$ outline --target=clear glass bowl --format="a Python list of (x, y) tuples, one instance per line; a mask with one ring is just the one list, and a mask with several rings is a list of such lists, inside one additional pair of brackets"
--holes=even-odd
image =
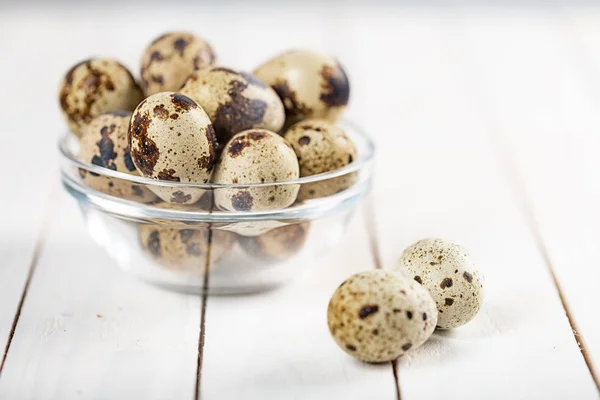
[[(122, 268), (151, 283), (175, 290), (219, 294), (231, 294), (255, 292), (274, 288), (307, 271), (315, 264), (314, 259), (328, 252), (342, 236), (357, 204), (369, 192), (372, 179), (374, 145), (366, 134), (349, 122), (339, 123), (358, 149), (358, 158), (340, 170), (284, 182), (239, 185), (195, 184), (156, 180), (115, 171), (78, 160), (79, 140), (71, 134), (64, 135), (59, 142), (62, 181), (66, 189), (78, 202), (91, 236)], [(214, 200), (241, 192), (257, 194), (277, 192), (287, 188), (299, 187), (301, 197), (289, 208), (258, 211), (219, 210)], [(172, 192), (177, 197), (199, 197), (198, 201), (190, 206), (162, 202), (153, 193)]]

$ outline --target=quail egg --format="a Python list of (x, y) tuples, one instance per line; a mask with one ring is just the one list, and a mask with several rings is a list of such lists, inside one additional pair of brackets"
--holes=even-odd
[[(138, 171), (145, 177), (176, 182), (209, 183), (215, 160), (216, 141), (213, 128), (208, 116), (196, 102), (181, 94), (173, 92), (162, 92), (150, 96), (141, 102), (133, 113), (129, 130), (129, 136), (132, 160)], [(164, 201), (181, 204), (196, 203), (205, 192), (201, 189), (185, 188), (154, 185), (149, 188)]]
[(253, 75), (222, 67), (212, 67), (192, 73), (180, 91), (194, 100), (205, 109), (213, 123), (220, 146), (224, 146), (236, 133), (253, 128), (262, 128), (277, 132), (283, 127), (285, 116), (283, 105), (276, 93)]
[[(357, 158), (357, 151), (354, 145), (342, 129), (330, 122), (322, 119), (309, 119), (298, 123), (289, 128), (284, 137), (293, 147), (299, 160), (300, 176), (305, 177), (339, 169), (347, 165)], [(325, 197), (339, 192), (353, 185), (356, 180), (356, 173), (352, 173), (322, 181), (303, 184), (299, 190), (298, 200), (304, 200), (321, 197)]]
[[(245, 184), (275, 182), (279, 182), (297, 179), (299, 175), (299, 167), (297, 158), (292, 148), (282, 137), (275, 133), (264, 129), (251, 129), (237, 134), (225, 147), (214, 173), (213, 182), (220, 184)], [(243, 188), (219, 188), (215, 189), (214, 197), (215, 205), (222, 210), (248, 211), (253, 210), (269, 210), (286, 208), (295, 202), (299, 188), (297, 184), (273, 185)]]
[(330, 331), (337, 344), (346, 352), (357, 359), (368, 362), (382, 362), (394, 360), (406, 352), (423, 344), (431, 335), (435, 328), (437, 317), (436, 305), (427, 291), (411, 279), (398, 273), (380, 270), (372, 270), (353, 275), (339, 286), (334, 293), (329, 303), (327, 316)]
[(268, 232), (258, 236), (239, 236), (238, 241), (243, 249), (251, 256), (268, 261), (281, 261), (291, 257), (299, 252), (304, 246), (309, 229), (309, 223), (299, 223), (285, 226), (273, 229)]
[(210, 231), (205, 228), (195, 229), (167, 227), (153, 224), (142, 224), (139, 228), (139, 240), (144, 251), (156, 262), (163, 267), (175, 270), (183, 270), (194, 273), (204, 273), (206, 265), (210, 239), (210, 265), (212, 266), (224, 259), (231, 253), (236, 241), (235, 233), (219, 230), (212, 230), (212, 235), (209, 235)]
[[(81, 142), (79, 157), (82, 161), (120, 172), (135, 175), (139, 175), (131, 159), (127, 137), (129, 124), (132, 112), (115, 111), (110, 113), (103, 114), (93, 119), (89, 124), (84, 127)], [(129, 200), (139, 201), (144, 203), (153, 201), (157, 198), (152, 192), (142, 185), (115, 178), (111, 178), (82, 169), (78, 170), (84, 184), (98, 191)]]
[(264, 63), (253, 71), (256, 76), (274, 89), (282, 100), (285, 108), (287, 126), (304, 119), (314, 117), (336, 121), (343, 112), (349, 101), (350, 89), (349, 82), (344, 70), (338, 61), (333, 57), (312, 51), (296, 50), (284, 53)]
[(171, 32), (158, 37), (146, 48), (142, 57), (141, 70), (142, 85), (146, 96), (164, 91), (177, 91), (193, 71), (211, 66), (215, 61), (215, 53), (209, 44), (201, 38), (192, 34), (184, 32)]
[(483, 279), (468, 251), (463, 247), (451, 242), (439, 239), (425, 239), (415, 243), (407, 248), (402, 255), (398, 264), (398, 270), (407, 274), (429, 291), (431, 295), (436, 302), (439, 313), (437, 328), (446, 329), (458, 327), (472, 320), (481, 308), (484, 294)]
[(95, 117), (104, 113), (122, 110), (129, 111), (133, 110), (143, 97), (142, 91), (129, 71), (121, 64), (116, 61), (108, 59), (90, 59), (81, 62), (72, 67), (63, 78), (59, 93), (59, 100), (63, 115), (73, 133), (81, 137), (83, 127)]

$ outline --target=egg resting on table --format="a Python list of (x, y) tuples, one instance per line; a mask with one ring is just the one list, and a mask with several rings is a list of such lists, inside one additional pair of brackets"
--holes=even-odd
[[(130, 146), (133, 163), (142, 175), (149, 178), (175, 182), (204, 184), (210, 181), (216, 157), (215, 152), (217, 145), (213, 127), (206, 113), (196, 102), (181, 94), (173, 92), (162, 92), (150, 96), (141, 102), (133, 113), (129, 133)], [(204, 189), (161, 186), (159, 184), (148, 187), (164, 201), (180, 204), (189, 204), (197, 202), (204, 193)]]
[(141, 72), (142, 86), (146, 96), (164, 91), (178, 91), (191, 73), (196, 70), (208, 67), (214, 64), (216, 58), (212, 47), (202, 38), (186, 32), (169, 32), (155, 39), (144, 51), (141, 63)]
[(467, 250), (463, 247), (454, 243), (439, 239), (424, 239), (413, 244), (404, 251), (396, 269), (407, 274), (429, 291), (431, 295), (436, 302), (439, 313), (437, 327), (441, 329), (448, 329), (458, 327), (472, 320), (479, 311), (482, 305), (484, 293), (483, 278)]
[(119, 62), (109, 59), (94, 58), (80, 62), (71, 68), (62, 80), (59, 93), (59, 100), (62, 113), (70, 128), (77, 136), (81, 136), (83, 128), (95, 117), (108, 112), (124, 110), (132, 111), (143, 98), (142, 91), (129, 71)]
[(346, 74), (340, 63), (334, 58), (328, 55), (312, 51), (302, 50), (294, 50), (279, 55), (265, 62), (253, 71), (256, 76), (274, 89), (282, 100), (285, 108), (286, 120), (286, 127), (307, 118), (322, 118), (335, 122), (341, 115), (348, 104), (350, 93), (350, 85)]
[(394, 360), (406, 352), (423, 344), (431, 335), (435, 328), (437, 317), (436, 305), (426, 290), (413, 280), (401, 274), (382, 270), (371, 270), (353, 275), (339, 286), (334, 293), (329, 303), (327, 316), (330, 331), (337, 344), (347, 353), (360, 360), (368, 362), (382, 362)]
[[(80, 143), (79, 160), (112, 170), (133, 175), (139, 175), (131, 159), (128, 141), (128, 128), (132, 112), (116, 111), (107, 114), (103, 114), (95, 118), (84, 128)], [(128, 200), (138, 201), (144, 203), (154, 201), (157, 197), (143, 185), (120, 179), (103, 176), (80, 168), (79, 172), (84, 184), (101, 192)]]
[[(288, 129), (284, 136), (294, 149), (299, 160), (300, 176), (305, 177), (337, 170), (353, 162), (357, 157), (357, 151), (354, 145), (342, 129), (327, 120), (319, 119), (309, 119), (297, 123)], [(356, 173), (351, 173), (338, 177), (316, 182), (302, 184), (297, 200), (304, 200), (332, 195), (350, 187), (356, 182)]]
[(205, 109), (213, 124), (221, 149), (236, 133), (253, 128), (262, 128), (277, 132), (283, 127), (285, 116), (283, 105), (276, 93), (253, 75), (223, 67), (213, 67), (193, 72), (180, 91), (194, 100)]
[(264, 210), (272, 210), (286, 208), (295, 202), (299, 188), (297, 184), (276, 184), (279, 182), (298, 179), (299, 175), (299, 168), (296, 156), (292, 148), (279, 134), (263, 129), (251, 129), (237, 134), (225, 147), (214, 173), (213, 182), (221, 184), (244, 184), (273, 182), (273, 185), (244, 188), (217, 188), (214, 192), (215, 206), (222, 210), (239, 211)]

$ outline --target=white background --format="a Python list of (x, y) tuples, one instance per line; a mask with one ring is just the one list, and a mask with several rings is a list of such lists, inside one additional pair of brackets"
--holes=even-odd
[[(597, 399), (600, 393), (591, 371), (600, 364), (600, 253), (600, 7), (571, 5), (567, 1), (540, 8), (532, 6), (409, 6), (296, 3), (291, 4), (230, 2), (217, 6), (160, 3), (65, 5), (51, 3), (0, 8), (0, 170), (2, 174), (0, 236), (0, 356), (8, 351), (0, 379), (0, 399), (193, 399), (197, 388), (202, 399), (363, 399), (484, 398)], [(212, 42), (223, 64), (249, 70), (267, 58), (289, 48), (310, 48), (335, 54), (344, 64), (354, 85), (347, 117), (361, 124), (379, 144), (376, 184), (372, 200), (357, 214), (343, 242), (319, 263), (319, 279), (300, 281), (274, 292), (256, 296), (207, 299), (204, 331), (200, 333), (201, 297), (165, 292), (139, 282), (122, 272), (87, 236), (75, 202), (64, 193), (58, 178), (56, 140), (66, 128), (58, 109), (57, 92), (61, 77), (73, 63), (91, 56), (114, 56), (136, 71), (144, 45), (164, 30), (192, 30)], [(487, 278), (487, 296), (483, 310), (470, 324), (448, 333), (436, 333), (428, 343), (399, 360), (396, 366), (360, 364), (339, 350), (328, 334), (325, 311), (330, 294), (351, 273), (372, 268), (379, 256), (384, 268), (391, 267), (406, 245), (427, 236), (446, 237), (464, 244), (475, 254)], [(205, 336), (201, 368), (197, 368), (199, 337)], [(369, 237), (366, 227), (375, 216), (376, 237)], [(368, 244), (376, 239), (375, 255)]]

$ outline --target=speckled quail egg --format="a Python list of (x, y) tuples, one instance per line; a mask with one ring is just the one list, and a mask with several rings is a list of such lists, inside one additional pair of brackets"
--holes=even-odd
[(275, 92), (254, 76), (249, 74), (222, 67), (212, 67), (192, 73), (180, 91), (194, 100), (205, 109), (213, 123), (219, 144), (222, 148), (236, 133), (253, 128), (262, 128), (277, 132), (282, 128), (285, 118), (283, 104)]
[[(139, 175), (131, 159), (128, 141), (128, 128), (131, 116), (130, 112), (117, 111), (103, 114), (93, 119), (89, 124), (84, 127), (81, 142), (79, 157), (82, 161), (120, 172), (135, 175)], [(111, 178), (81, 169), (79, 171), (83, 182), (88, 186), (98, 191), (129, 200), (139, 201), (144, 203), (153, 201), (157, 198), (152, 192), (142, 185), (115, 178)]]
[(439, 239), (424, 239), (413, 244), (404, 251), (398, 263), (398, 270), (405, 273), (428, 290), (436, 302), (439, 313), (437, 327), (441, 329), (448, 329), (458, 327), (472, 320), (481, 308), (484, 294), (483, 279), (467, 250), (463, 247), (451, 242)]
[[(215, 160), (216, 139), (210, 119), (201, 107), (191, 99), (181, 94), (172, 92), (162, 92), (150, 96), (141, 102), (133, 113), (129, 130), (129, 136), (132, 160), (138, 171), (145, 177), (176, 182), (209, 183)], [(204, 193), (201, 189), (186, 189), (158, 185), (148, 187), (166, 202), (182, 204), (189, 204), (197, 202)]]
[(164, 91), (177, 91), (193, 71), (211, 66), (215, 61), (215, 53), (209, 44), (201, 38), (192, 34), (184, 32), (171, 32), (163, 35), (154, 40), (145, 50), (142, 57), (141, 70), (142, 85), (146, 96)]
[(349, 82), (344, 70), (338, 61), (333, 57), (312, 51), (296, 50), (284, 53), (269, 60), (257, 68), (253, 72), (256, 76), (274, 89), (282, 100), (285, 108), (287, 126), (304, 119), (312, 117), (324, 118), (333, 121), (337, 120), (343, 112), (349, 101), (350, 89)]
[[(244, 184), (287, 181), (297, 179), (299, 175), (299, 164), (293, 149), (282, 137), (275, 133), (264, 129), (251, 129), (237, 134), (225, 147), (213, 176), (213, 182), (220, 184)], [(215, 205), (222, 210), (235, 210), (239, 211), (280, 209), (290, 206), (296, 199), (299, 188), (297, 184), (280, 185), (282, 184), (243, 188), (221, 188), (215, 189), (214, 194)]]
[(129, 71), (123, 65), (116, 61), (108, 59), (90, 59), (78, 63), (69, 70), (62, 81), (59, 93), (59, 100), (63, 115), (73, 133), (81, 137), (82, 128), (95, 117), (104, 113), (121, 110), (132, 111), (143, 98), (142, 91)]
[[(194, 273), (204, 273), (206, 266), (209, 245), (209, 230), (205, 228), (197, 229), (181, 229), (152, 224), (144, 224), (139, 226), (139, 238), (141, 246), (151, 259), (166, 268)], [(210, 249), (211, 267), (227, 257), (231, 252), (236, 242), (235, 234), (227, 231), (213, 230), (210, 240)]]
[(330, 331), (337, 344), (347, 353), (360, 360), (370, 362), (382, 362), (394, 360), (406, 352), (423, 344), (431, 335), (435, 328), (437, 317), (436, 305), (427, 291), (411, 279), (401, 274), (382, 270), (373, 270), (355, 274), (340, 285), (333, 294), (329, 303), (327, 316)]
[(298, 253), (304, 246), (308, 234), (310, 223), (299, 223), (285, 226), (273, 229), (268, 232), (258, 236), (239, 236), (238, 241), (245, 252), (254, 257), (268, 261), (280, 261), (291, 257)]
[[(299, 160), (300, 170), (300, 176), (305, 177), (339, 169), (347, 165), (357, 158), (357, 151), (354, 145), (342, 129), (330, 122), (322, 119), (310, 119), (300, 122), (289, 128), (284, 137), (293, 147)], [(324, 197), (337, 193), (353, 185), (356, 180), (356, 174), (352, 173), (319, 182), (302, 184), (297, 200), (304, 200), (313, 198)]]

